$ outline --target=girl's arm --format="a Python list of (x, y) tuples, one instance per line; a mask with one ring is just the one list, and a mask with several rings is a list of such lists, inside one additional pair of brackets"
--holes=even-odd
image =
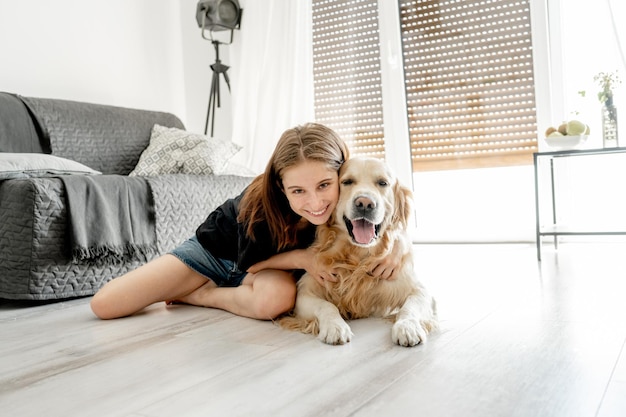
[[(255, 273), (265, 269), (279, 269), (283, 270), (304, 269), (310, 274), (320, 283), (325, 281), (337, 282), (333, 269), (327, 269), (313, 261), (315, 253), (313, 249), (310, 248), (306, 249), (298, 249), (278, 254), (255, 264), (248, 269), (247, 273)], [(379, 277), (383, 279), (395, 279), (397, 273), (400, 269), (404, 255), (411, 249), (411, 245), (405, 237), (401, 236), (395, 240), (394, 245), (388, 256), (382, 259), (370, 272), (371, 276)]]
[(311, 248), (307, 249), (298, 249), (278, 254), (271, 257), (266, 260), (257, 263), (251, 266), (247, 271), (249, 273), (255, 273), (265, 269), (275, 269), (286, 270), (301, 269), (305, 270), (316, 279), (320, 284), (325, 280), (335, 282), (337, 281), (333, 274), (334, 270), (324, 268), (314, 261), (315, 251)]

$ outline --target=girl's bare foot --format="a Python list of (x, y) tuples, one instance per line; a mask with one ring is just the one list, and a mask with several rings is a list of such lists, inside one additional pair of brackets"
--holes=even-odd
[(214, 290), (218, 286), (212, 281), (208, 280), (206, 283), (201, 286), (190, 293), (172, 300), (165, 300), (166, 305), (179, 304), (186, 304), (204, 307), (207, 307), (207, 303), (204, 301), (210, 291)]

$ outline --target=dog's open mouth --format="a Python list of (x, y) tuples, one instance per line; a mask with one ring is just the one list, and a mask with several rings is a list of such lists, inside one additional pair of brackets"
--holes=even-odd
[(362, 218), (361, 219), (351, 220), (344, 216), (344, 220), (349, 233), (351, 237), (357, 244), (366, 245), (370, 244), (373, 240), (377, 238), (380, 229), (380, 225), (376, 225)]

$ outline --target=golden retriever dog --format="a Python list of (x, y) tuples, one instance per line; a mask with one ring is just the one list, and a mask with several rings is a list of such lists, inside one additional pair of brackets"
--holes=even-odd
[[(339, 173), (340, 196), (336, 211), (327, 224), (318, 227), (314, 246), (319, 250), (316, 260), (335, 269), (336, 282), (325, 281), (323, 285), (319, 283), (310, 275), (305, 273), (298, 282), (296, 304), (290, 315), (280, 318), (278, 323), (283, 328), (315, 334), (323, 342), (334, 345), (349, 343), (353, 334), (346, 320), (370, 317), (387, 317), (393, 320), (391, 335), (393, 342), (403, 346), (414, 346), (425, 340), (430, 331), (437, 326), (434, 300), (417, 278), (414, 268), (411, 241), (407, 230), (411, 211), (412, 194), (409, 189), (401, 185), (384, 162), (373, 158), (354, 157), (345, 162)], [(380, 261), (391, 253), (395, 245), (402, 252), (402, 264), (393, 279), (384, 279), (372, 276), (370, 272)]]

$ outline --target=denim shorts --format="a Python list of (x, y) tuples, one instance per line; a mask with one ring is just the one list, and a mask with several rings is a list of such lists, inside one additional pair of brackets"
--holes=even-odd
[(240, 286), (247, 273), (239, 271), (235, 262), (215, 257), (200, 244), (195, 235), (184, 242), (169, 253), (175, 256), (193, 270), (216, 283), (220, 287), (235, 287)]

